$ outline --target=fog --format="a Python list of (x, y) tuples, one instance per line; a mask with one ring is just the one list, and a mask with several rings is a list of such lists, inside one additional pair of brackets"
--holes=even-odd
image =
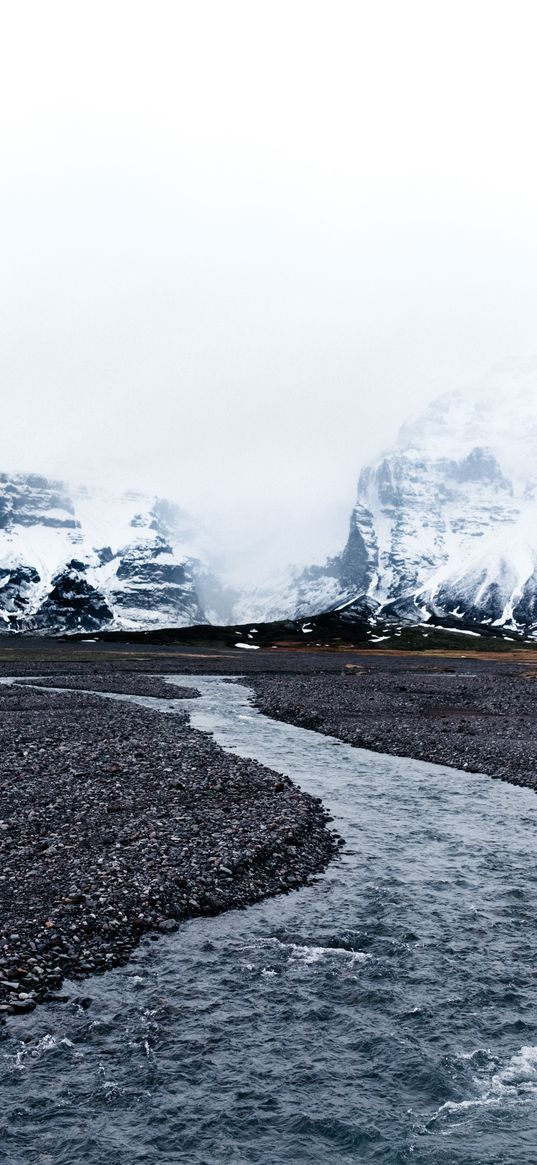
[(535, 9), (531, 3), (392, 3), (206, 0), (187, 2), (21, 3), (2, 6), (0, 49), (2, 408), (0, 470), (23, 470), (158, 491), (189, 509), (231, 576), (255, 580), (284, 563), (316, 561), (343, 545), (359, 467), (393, 441), (399, 424), (437, 394), (481, 382), (495, 363), (534, 353), (537, 298)]

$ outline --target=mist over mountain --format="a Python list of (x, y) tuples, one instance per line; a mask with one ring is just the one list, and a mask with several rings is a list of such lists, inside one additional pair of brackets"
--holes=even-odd
[[(477, 396), (462, 392), (444, 395), (413, 420), (403, 425), (395, 446), (361, 472), (347, 543), (341, 554), (327, 563), (323, 577), (334, 606), (355, 605), (357, 611), (415, 622), (434, 618), (470, 621), (534, 634), (537, 628), (537, 417), (534, 364), (529, 364), (508, 376), (499, 375), (489, 389)], [(309, 599), (303, 588), (300, 599), (313, 608), (320, 583), (315, 577)]]
[(4, 475), (0, 475), (0, 612), (5, 630), (59, 632), (99, 630), (110, 626), (136, 629), (203, 622), (208, 620), (199, 594), (204, 580), (210, 587), (209, 576), (191, 550), (189, 525), (178, 505), (132, 492), (118, 497), (99, 490), (70, 489), (64, 484), (36, 475)]
[(93, 487), (71, 486), (32, 474), (0, 474), (0, 611), (4, 630), (51, 632), (110, 629), (136, 630), (207, 623), (238, 623), (307, 617), (342, 608), (351, 617), (418, 623), (432, 619), (497, 627), (537, 635), (537, 445), (536, 368), (529, 363), (494, 374), (483, 391), (446, 393), (402, 426), (394, 446), (361, 470), (346, 546), (322, 564), (267, 571), (264, 586), (225, 586), (218, 556), (207, 547), (207, 536), (176, 502), (136, 492), (115, 493)]

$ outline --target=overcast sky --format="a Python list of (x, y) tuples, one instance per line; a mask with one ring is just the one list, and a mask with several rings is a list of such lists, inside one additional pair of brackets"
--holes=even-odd
[(229, 568), (260, 578), (268, 565), (320, 558), (342, 546), (360, 466), (393, 440), (399, 422), (439, 392), (470, 384), (497, 361), (537, 351), (537, 178), (535, 146), (537, 11), (533, 2), (372, 0), (179, 0), (1, 1), (0, 41), (1, 422), (0, 466), (155, 489), (177, 499), (204, 522), (215, 544), (227, 546)]

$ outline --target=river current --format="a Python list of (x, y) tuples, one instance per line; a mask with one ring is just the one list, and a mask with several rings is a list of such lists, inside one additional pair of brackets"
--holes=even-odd
[(168, 682), (197, 689), (199, 698), (117, 697), (170, 713), (188, 711), (194, 728), (210, 733), (225, 750), (261, 761), (322, 798), (347, 846), (315, 884), (250, 908), (187, 923), (171, 936), (142, 943), (129, 965), (75, 986), (94, 1001), (88, 1010), (48, 1003), (12, 1025), (10, 1038), (0, 1045), (0, 1161), (13, 1165), (128, 1165), (154, 1163), (279, 1165), (374, 1162), (390, 1165), (525, 1165), (537, 1160), (537, 869), (535, 861), (537, 798), (531, 791), (441, 766), (362, 751), (315, 732), (275, 722), (254, 709), (248, 686), (219, 677), (172, 676)]

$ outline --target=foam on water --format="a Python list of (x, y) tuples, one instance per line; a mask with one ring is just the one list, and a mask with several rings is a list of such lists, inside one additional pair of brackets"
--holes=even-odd
[[(473, 1109), (490, 1106), (511, 1106), (527, 1102), (534, 1107), (537, 1101), (537, 1045), (524, 1045), (514, 1054), (503, 1067), (499, 1066), (489, 1051), (488, 1056), (490, 1063), (488, 1071), (477, 1071), (472, 1080), (476, 1095), (457, 1101), (446, 1101), (433, 1116), (430, 1124), (437, 1120), (462, 1117)], [(471, 1062), (483, 1059), (483, 1052), (479, 1051), (469, 1056), (461, 1058)]]

